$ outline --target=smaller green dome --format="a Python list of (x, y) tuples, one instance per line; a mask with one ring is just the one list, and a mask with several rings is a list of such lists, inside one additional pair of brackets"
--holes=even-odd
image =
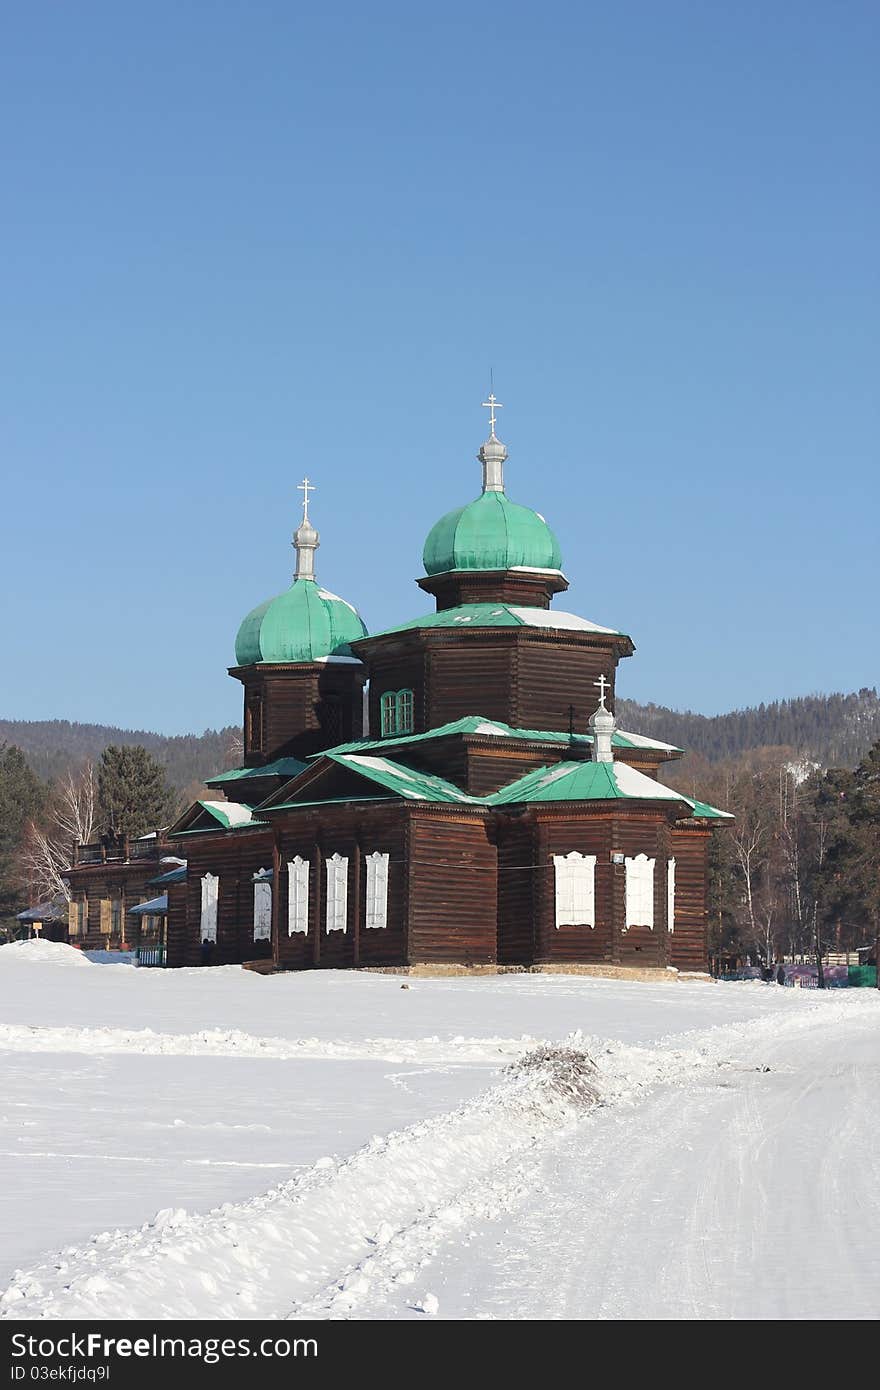
[(424, 546), (423, 561), (427, 575), (433, 575), (455, 570), (504, 570), (518, 567), (556, 571), (561, 570), (562, 558), (558, 540), (546, 521), (539, 513), (509, 500), (503, 491), (486, 491), (480, 497), (442, 517), (431, 530)]
[(353, 657), (349, 643), (367, 635), (367, 628), (352, 605), (319, 586), (313, 578), (297, 578), (285, 592), (264, 602), (247, 615), (241, 624), (236, 638), (235, 651), (237, 664), (310, 662), (331, 657)]

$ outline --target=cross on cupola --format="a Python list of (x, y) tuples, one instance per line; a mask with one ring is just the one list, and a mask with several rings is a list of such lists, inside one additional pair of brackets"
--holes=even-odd
[(319, 534), (312, 524), (308, 514), (309, 494), (317, 489), (306, 476), (298, 487), (303, 493), (303, 520), (294, 535), (293, 542), (297, 557), (295, 579), (315, 580), (314, 554), (319, 545)]
[(503, 407), (494, 394), (494, 389), (490, 389), (488, 399), (480, 404), (490, 412), (490, 436), (481, 446), (478, 457), (483, 467), (483, 492), (504, 492), (503, 465), (508, 456), (506, 447), (496, 436), (496, 411)]
[(599, 689), (599, 704), (588, 722), (593, 739), (592, 756), (594, 762), (613, 763), (613, 737), (616, 727), (615, 715), (605, 706), (606, 689), (610, 689), (611, 683), (603, 673), (593, 684)]
[(481, 403), (483, 408), (488, 408), (490, 412), (490, 438), (495, 439), (496, 435), (495, 427), (496, 423), (495, 413), (497, 409), (503, 408), (503, 404), (497, 401), (493, 391), (490, 391), (487, 401)]
[(311, 483), (307, 475), (298, 486), (298, 490), (302, 491), (304, 495), (303, 500), (303, 514), (304, 520), (308, 519), (309, 493), (317, 490), (316, 486)]

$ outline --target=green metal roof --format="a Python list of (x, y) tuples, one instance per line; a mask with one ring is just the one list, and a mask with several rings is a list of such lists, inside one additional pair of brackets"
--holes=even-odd
[(235, 647), (237, 664), (305, 662), (345, 658), (355, 660), (349, 643), (367, 635), (367, 629), (356, 610), (344, 600), (320, 587), (315, 580), (299, 578), (283, 593), (262, 603), (245, 617), (238, 631)]
[(605, 634), (626, 637), (624, 633), (592, 622), (576, 615), (550, 609), (525, 607), (500, 603), (483, 603), (462, 605), (432, 613), (408, 621), (372, 636), (382, 636), (411, 630), (441, 628), (509, 628), (524, 627), (547, 630)]
[(146, 886), (159, 886), (171, 883), (185, 881), (187, 877), (187, 866), (183, 864), (150, 879), (146, 880)]
[(242, 780), (250, 778), (261, 778), (277, 776), (292, 778), (305, 768), (307, 764), (293, 757), (285, 757), (259, 767), (245, 767), (232, 769), (206, 779), (206, 785), (211, 785)]
[(447, 780), (435, 775), (417, 771), (382, 757), (363, 754), (342, 754), (331, 752), (325, 755), (332, 761), (374, 781), (402, 797), (413, 800), (480, 805), (484, 802), (482, 798), (474, 797), (463, 791)]
[(472, 571), (502, 570), (517, 568), (560, 571), (562, 562), (559, 542), (544, 518), (537, 512), (510, 501), (503, 492), (487, 491), (475, 500), (446, 514), (432, 528), (425, 543), (423, 557), (425, 571), (430, 575), (459, 570)]
[(687, 800), (678, 793), (624, 763), (582, 762), (566, 762), (532, 771), (487, 798), (488, 803), (495, 805), (519, 803), (631, 799), (681, 802)]
[[(534, 803), (633, 800), (685, 804), (695, 817), (733, 819), (729, 814), (683, 795), (625, 763), (567, 762), (534, 770), (486, 797), (472, 796), (441, 777), (415, 770), (384, 757), (334, 750), (320, 756), (361, 776), (400, 798), (416, 801), (484, 807)], [(366, 797), (312, 798), (306, 801), (284, 801), (264, 808), (271, 811), (359, 800), (387, 799)], [(461, 719), (456, 725), (471, 722)]]
[(714, 807), (707, 803), (684, 796), (680, 798), (691, 806), (694, 818), (717, 819), (736, 819), (733, 814)]
[[(457, 735), (481, 735), (487, 737), (501, 737), (531, 742), (543, 742), (590, 747), (593, 741), (592, 734), (576, 734), (572, 737), (568, 732), (525, 729), (509, 726), (502, 721), (475, 715), (461, 718), (419, 734), (403, 735), (381, 739), (357, 741), (337, 746), (331, 752), (338, 753), (361, 752), (413, 745)], [(658, 752), (681, 753), (681, 748), (617, 729), (612, 736), (612, 743), (615, 748), (652, 750)], [(319, 753), (311, 755), (313, 760), (324, 755)]]

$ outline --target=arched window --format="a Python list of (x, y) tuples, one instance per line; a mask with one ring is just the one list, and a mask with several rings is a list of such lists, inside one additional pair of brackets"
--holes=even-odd
[(413, 727), (414, 696), (412, 689), (404, 689), (397, 692), (396, 701), (397, 733), (402, 734), (412, 733)]
[(217, 942), (217, 936), (218, 901), (219, 877), (206, 872), (201, 879), (201, 902), (200, 935), (202, 942)]
[(348, 859), (337, 852), (326, 859), (326, 932), (338, 931), (347, 932), (347, 905)]
[(308, 934), (309, 896), (309, 862), (297, 855), (288, 865), (288, 935), (296, 933)]
[(655, 859), (640, 854), (625, 859), (626, 880), (625, 885), (625, 929), (635, 926), (647, 927), (653, 930), (654, 924), (654, 881)]
[(392, 692), (387, 692), (382, 695), (380, 703), (381, 729), (381, 737), (387, 737), (396, 733), (396, 694)]
[(366, 867), (366, 911), (365, 924), (367, 929), (384, 929), (387, 925), (388, 879), (389, 854), (376, 851), (365, 857)]
[(261, 868), (254, 877), (254, 903), (253, 936), (254, 941), (271, 940), (272, 896), (272, 885), (268, 878), (268, 870)]
[(554, 855), (555, 877), (555, 924), (557, 929), (566, 926), (580, 926), (595, 927), (595, 876), (596, 856), (583, 854), (573, 851), (566, 855)]
[(387, 737), (412, 733), (414, 723), (414, 695), (412, 689), (404, 689), (394, 692), (386, 692), (381, 696), (380, 703), (381, 737)]

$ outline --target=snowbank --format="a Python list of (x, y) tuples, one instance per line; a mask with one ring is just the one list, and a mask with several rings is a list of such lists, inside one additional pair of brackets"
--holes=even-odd
[(378, 1279), (411, 1284), (422, 1243), (434, 1244), (438, 1231), (484, 1214), (493, 1197), (493, 1173), (582, 1117), (599, 1094), (592, 1064), (586, 1053), (545, 1048), (531, 1066), (514, 1065), (488, 1092), (452, 1111), (373, 1140), (347, 1160), (323, 1158), (304, 1174), (246, 1202), (223, 1206), (202, 1216), (168, 1207), (138, 1231), (100, 1233), (87, 1247), (69, 1247), (29, 1272), (17, 1271), (0, 1301), (0, 1318), (92, 1318), (123, 1309), (125, 1317), (237, 1319), (259, 1317), (345, 1316)]
[(44, 964), (48, 963), (65, 966), (86, 966), (90, 963), (80, 950), (63, 943), (36, 938), (32, 940), (8, 943), (0, 947), (0, 966), (22, 962)]

